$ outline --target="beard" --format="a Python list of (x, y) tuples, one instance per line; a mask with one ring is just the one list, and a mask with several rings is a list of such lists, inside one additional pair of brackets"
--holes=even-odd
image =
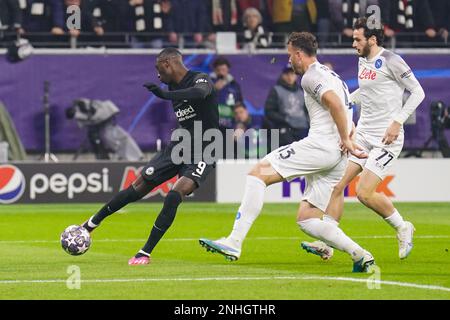
[(359, 56), (365, 58), (367, 58), (369, 56), (371, 47), (370, 47), (368, 43), (362, 48), (361, 52), (359, 52)]

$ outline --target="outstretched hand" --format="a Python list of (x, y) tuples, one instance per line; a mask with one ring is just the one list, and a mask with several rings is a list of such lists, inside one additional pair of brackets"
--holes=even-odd
[(143, 86), (146, 88), (156, 96), (164, 99), (165, 97), (165, 91), (162, 90), (157, 84), (148, 82), (150, 83), (145, 83)]

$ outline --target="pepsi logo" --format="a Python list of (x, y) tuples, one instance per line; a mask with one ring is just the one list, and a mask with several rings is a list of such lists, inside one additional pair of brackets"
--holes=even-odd
[(17, 201), (21, 197), (25, 190), (25, 178), (23, 174), (17, 167), (10, 165), (0, 165), (0, 203), (5, 204), (13, 203)]

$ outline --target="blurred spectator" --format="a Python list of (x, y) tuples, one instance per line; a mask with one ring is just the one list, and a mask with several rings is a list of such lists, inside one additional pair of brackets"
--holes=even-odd
[(234, 107), (233, 114), (234, 112), (234, 129), (237, 130), (241, 130), (245, 132), (248, 129), (252, 128), (252, 120), (250, 115), (244, 103), (239, 101), (238, 101)]
[(271, 90), (265, 104), (265, 121), (271, 128), (280, 130), (280, 146), (286, 145), (301, 139), (307, 135), (309, 124), (307, 112), (305, 107), (304, 94), (297, 82), (297, 76), (289, 64), (282, 71), (282, 73), (276, 85)]
[(442, 0), (440, 1), (431, 1), (429, 2), (433, 16), (435, 20), (436, 27), (441, 38), (443, 38), (445, 42), (448, 42), (448, 39), (450, 27), (450, 0)]
[(342, 32), (345, 36), (349, 38), (353, 38), (353, 25), (359, 17), (367, 16), (367, 8), (372, 5), (380, 5), (379, 0), (330, 0), (334, 3), (334, 7), (341, 5), (342, 19)]
[[(317, 29), (318, 35), (319, 47), (323, 46), (330, 41), (329, 36), (331, 32), (341, 32), (343, 28), (342, 4), (342, 0), (337, 1), (333, 0), (315, 0), (316, 5), (317, 9)], [(334, 41), (338, 39), (334, 39)]]
[(252, 50), (256, 48), (264, 48), (268, 47), (271, 41), (271, 34), (267, 33), (263, 26), (262, 16), (258, 10), (254, 8), (249, 8), (245, 10), (242, 20), (244, 28), (243, 39), (240, 39), (239, 43), (243, 43), (243, 49)]
[(437, 34), (434, 20), (428, 0), (380, 0), (380, 5), (384, 13), (385, 21), (385, 34), (387, 37), (391, 37), (400, 32), (405, 33), (423, 33), (427, 37), (415, 36), (403, 36), (397, 40), (402, 41), (426, 41), (435, 38)]
[(209, 7), (208, 7), (211, 18), (211, 27), (213, 32), (224, 31), (235, 31), (238, 27), (238, 15), (237, 0), (210, 0), (208, 3)]
[(237, 102), (242, 102), (243, 100), (241, 89), (239, 85), (230, 73), (231, 64), (225, 57), (218, 57), (213, 63), (213, 71), (210, 75), (216, 89), (219, 109), (219, 125), (222, 130), (229, 128), (233, 128), (233, 109)]
[[(258, 129), (252, 127), (252, 120), (250, 115), (244, 103), (238, 101), (234, 108), (234, 142), (238, 149), (235, 150), (241, 150), (236, 153), (236, 158), (257, 158), (259, 153), (267, 154), (266, 145), (261, 139)], [(242, 146), (244, 146), (244, 154), (239, 153), (243, 151)], [(255, 130), (246, 131), (250, 129), (254, 129)]]
[[(94, 19), (92, 15), (91, 5), (94, 0), (26, 0), (23, 10), (24, 14), (24, 24), (25, 32), (50, 32), (52, 35), (57, 36), (69, 35), (74, 37), (78, 37), (82, 31), (85, 32), (92, 32), (94, 28)], [(66, 13), (67, 7), (74, 5), (81, 7), (81, 30), (74, 29), (68, 30), (66, 24), (67, 18), (70, 16)], [(44, 36), (34, 36), (30, 38), (34, 41), (59, 41), (61, 38), (48, 37)]]
[(21, 34), (23, 33), (22, 24), (22, 15), (19, 4), (19, 0), (0, 0), (0, 40), (2, 37), (2, 31), (15, 31)]
[(272, 15), (273, 0), (237, 0), (239, 12), (241, 16), (245, 10), (249, 8), (256, 8), (261, 14), (263, 18), (265, 28), (266, 27), (271, 27)]
[(295, 31), (312, 31), (312, 25), (316, 23), (317, 17), (317, 8), (314, 0), (273, 0), (273, 8), (272, 13), (273, 31), (280, 33), (289, 33)]
[(187, 34), (184, 38), (185, 43), (185, 47), (201, 47), (203, 44), (203, 34), (208, 30), (208, 24), (207, 7), (203, 0), (171, 0), (171, 11), (169, 16), (167, 29), (169, 32), (169, 41), (173, 44), (178, 44), (180, 32)]
[(146, 33), (151, 32), (155, 34), (151, 36), (137, 36), (137, 40), (146, 44), (134, 44), (134, 47), (143, 47), (162, 48), (165, 44), (165, 36), (164, 34), (168, 32), (168, 24), (169, 16), (171, 11), (172, 5), (170, 0), (130, 0), (131, 12), (133, 24), (132, 31), (135, 32), (144, 32)]
[(105, 32), (122, 32), (131, 30), (131, 8), (127, 1), (117, 0), (88, 0), (89, 8), (86, 9), (91, 11), (94, 19), (94, 32), (99, 36), (103, 36)]

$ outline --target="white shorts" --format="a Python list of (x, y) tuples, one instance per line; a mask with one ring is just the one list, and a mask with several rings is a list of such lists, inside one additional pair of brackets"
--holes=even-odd
[(402, 133), (391, 145), (385, 145), (382, 141), (383, 137), (365, 134), (357, 132), (356, 139), (356, 143), (360, 145), (369, 155), (369, 157), (365, 159), (360, 159), (352, 155), (349, 160), (360, 165), (362, 168), (366, 168), (378, 176), (382, 180), (387, 176), (393, 163), (399, 156), (403, 147), (404, 140), (404, 136)]
[(265, 158), (282, 177), (288, 180), (301, 176), (305, 176), (307, 186), (302, 199), (307, 201), (324, 212), (328, 205), (333, 188), (340, 180), (343, 176), (347, 165), (347, 157), (340, 151), (337, 143), (333, 142), (329, 139), (320, 139), (307, 137), (307, 138), (279, 148), (266, 155)]

